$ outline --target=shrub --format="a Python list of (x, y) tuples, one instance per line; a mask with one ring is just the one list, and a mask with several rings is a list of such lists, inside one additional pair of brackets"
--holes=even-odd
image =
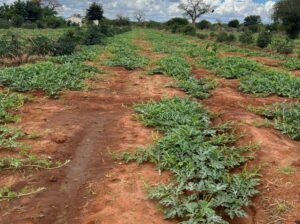
[(53, 50), (53, 45), (54, 45), (53, 41), (48, 38), (49, 37), (43, 36), (38, 36), (30, 39), (30, 48), (29, 46), (30, 52), (28, 52), (32, 55), (36, 55), (45, 56), (52, 53), (54, 49)]
[(204, 20), (200, 21), (200, 22), (196, 24), (197, 28), (202, 29), (209, 29), (211, 27), (211, 23), (210, 22), (206, 20)]
[(67, 32), (58, 39), (57, 42), (54, 43), (53, 50), (53, 55), (56, 56), (63, 55), (67, 55), (72, 54), (75, 50), (77, 44), (76, 43), (76, 39), (74, 35), (74, 32)]
[(216, 41), (219, 42), (232, 42), (236, 40), (236, 38), (234, 34), (229, 34), (225, 32), (220, 32), (217, 36), (217, 37)]
[(54, 16), (48, 16), (44, 18), (43, 21), (43, 22), (47, 27), (52, 28), (58, 28), (64, 26), (65, 24), (64, 20), (60, 17)]
[(101, 32), (101, 30), (99, 26), (95, 26), (93, 25), (88, 28), (84, 35), (83, 43), (86, 45), (90, 45), (103, 44), (104, 42), (105, 35)]
[(175, 26), (182, 27), (189, 24), (189, 21), (187, 19), (178, 17), (174, 17), (176, 18), (173, 18), (166, 22), (166, 27), (171, 28), (173, 28)]
[(250, 44), (254, 43), (254, 39), (253, 35), (251, 31), (246, 31), (242, 33), (239, 37), (239, 41), (244, 44)]
[(19, 39), (21, 38), (17, 35), (12, 33), (10, 33), (0, 38), (0, 58), (7, 58), (14, 59), (20, 57), (24, 54), (25, 49), (24, 46), (24, 42)]
[(278, 53), (283, 54), (288, 54), (293, 53), (294, 45), (293, 41), (292, 41), (288, 39), (285, 40), (281, 39), (277, 39), (272, 42), (272, 48), (278, 52)]
[(22, 24), (22, 28), (29, 29), (36, 29), (37, 27), (38, 26), (34, 23), (28, 22), (26, 22)]
[(264, 31), (262, 32), (258, 35), (257, 44), (258, 47), (263, 48), (267, 47), (272, 41), (272, 35), (271, 33), (267, 31)]
[(14, 27), (21, 27), (22, 26), (24, 22), (24, 18), (23, 17), (19, 15), (16, 15), (12, 18), (11, 23)]
[(8, 20), (2, 19), (0, 17), (0, 28), (3, 29), (9, 29), (10, 25), (11, 25)]
[(235, 20), (237, 19), (229, 21), (228, 26), (228, 27), (237, 28), (238, 28), (240, 24), (239, 21), (240, 20)]
[(180, 29), (180, 32), (186, 35), (190, 35), (192, 36), (196, 35), (196, 28), (190, 24), (189, 24), (185, 26)]
[(42, 29), (46, 28), (46, 24), (41, 20), (37, 20), (39, 21), (36, 21), (37, 28)]
[(198, 32), (197, 37), (200, 39), (207, 39), (208, 37), (208, 35), (206, 34), (199, 34)]
[(229, 34), (227, 38), (227, 42), (232, 42), (236, 41), (236, 36), (233, 34)]
[(214, 32), (210, 32), (209, 36), (213, 38), (216, 37), (216, 33)]

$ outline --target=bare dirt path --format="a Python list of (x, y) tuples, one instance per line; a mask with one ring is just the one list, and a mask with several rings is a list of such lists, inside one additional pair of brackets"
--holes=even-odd
[(44, 224), (91, 223), (144, 223), (147, 219), (151, 223), (170, 223), (163, 220), (162, 215), (153, 202), (147, 202), (144, 183), (151, 182), (157, 183), (166, 179), (168, 177), (158, 177), (154, 169), (146, 166), (142, 168), (135, 165), (124, 166), (120, 163), (112, 160), (111, 152), (134, 149), (138, 146), (143, 146), (152, 142), (152, 130), (146, 128), (134, 119), (133, 112), (131, 108), (134, 103), (147, 101), (151, 99), (160, 99), (162, 96), (180, 94), (177, 90), (163, 88), (164, 84), (170, 81), (167, 77), (159, 76), (142, 76), (143, 70), (130, 72), (120, 68), (106, 68), (106, 77), (92, 82), (92, 89), (85, 92), (63, 92), (61, 100), (50, 100), (39, 96), (20, 110), (22, 121), (19, 125), (28, 133), (38, 133), (37, 139), (23, 141), (32, 147), (31, 151), (45, 157), (63, 161), (70, 159), (71, 163), (67, 166), (58, 170), (40, 171), (22, 171), (18, 175), (7, 173), (3, 175), (3, 181), (12, 183), (14, 189), (20, 189), (25, 186), (45, 186), (46, 190), (37, 195), (2, 203), (0, 209), (0, 223), (7, 224), (31, 223)]

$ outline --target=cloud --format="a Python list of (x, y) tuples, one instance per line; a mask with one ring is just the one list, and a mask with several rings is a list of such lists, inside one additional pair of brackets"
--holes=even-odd
[[(179, 4), (186, 0), (110, 0), (101, 0), (105, 12), (105, 16), (109, 18), (115, 18), (116, 14), (121, 14), (133, 18), (133, 15), (136, 10), (143, 10), (145, 13), (148, 20), (164, 21), (175, 16), (182, 16), (182, 12), (178, 8)], [(226, 22), (232, 19), (237, 19), (241, 20), (248, 15), (260, 15), (265, 22), (269, 22), (275, 0), (266, 0), (262, 3), (258, 3), (253, 0), (203, 0), (212, 5), (216, 11), (212, 14), (205, 15), (203, 18), (207, 19), (213, 22), (219, 20)], [(92, 1), (70, 0), (60, 0), (63, 6), (59, 11), (60, 15), (67, 17), (75, 13), (85, 14), (85, 10)], [(14, 0), (0, 0), (0, 4), (2, 2), (10, 3)]]

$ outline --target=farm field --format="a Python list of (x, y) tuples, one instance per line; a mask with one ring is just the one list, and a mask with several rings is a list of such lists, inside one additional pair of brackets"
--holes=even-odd
[[(300, 218), (300, 63), (300, 59), (292, 56), (281, 56), (262, 51), (246, 49), (224, 44), (213, 45), (211, 41), (162, 31), (138, 28), (108, 38), (106, 45), (82, 46), (72, 55), (45, 57), (38, 61), (11, 66), (2, 66), (0, 72), (1, 91), (0, 95), (1, 129), (0, 176), (0, 223), (61, 224), (70, 223), (159, 224), (176, 223), (195, 224), (200, 223), (223, 224), (295, 224)], [(66, 30), (59, 29), (54, 32), (45, 31), (50, 39), (58, 37)], [(14, 29), (25, 37), (39, 35), (38, 31), (26, 33), (19, 29)]]

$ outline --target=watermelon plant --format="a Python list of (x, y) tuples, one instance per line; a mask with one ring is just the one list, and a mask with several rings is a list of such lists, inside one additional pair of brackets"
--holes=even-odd
[(276, 95), (280, 96), (293, 98), (300, 97), (300, 78), (297, 77), (288, 73), (276, 71), (277, 70), (266, 70), (259, 73), (248, 76), (241, 78), (241, 82), (239, 88), (242, 92), (254, 94), (258, 96), (263, 96)]
[(91, 76), (91, 74), (98, 71), (97, 69), (90, 66), (85, 65), (76, 63), (57, 64), (49, 62), (36, 63), (38, 64), (20, 66), (20, 67), (5, 68), (0, 71), (0, 81), (1, 85), (5, 86), (20, 92), (33, 91), (40, 90), (45, 91), (45, 93), (51, 96), (55, 96), (59, 91), (67, 89), (73, 90), (77, 90), (82, 89), (86, 86), (83, 80)]
[(165, 98), (159, 102), (151, 101), (147, 103), (135, 105), (135, 109), (139, 117), (144, 124), (154, 128), (165, 133), (163, 137), (147, 148), (131, 153), (125, 153), (120, 157), (128, 162), (135, 161), (141, 163), (150, 161), (156, 165), (160, 173), (166, 170), (172, 171), (174, 177), (171, 182), (167, 184), (163, 184), (153, 187), (149, 187), (149, 198), (157, 200), (164, 209), (165, 218), (170, 219), (179, 218), (182, 223), (209, 223), (224, 224), (228, 223), (223, 216), (225, 214), (232, 219), (236, 217), (245, 217), (246, 213), (243, 208), (251, 204), (251, 197), (259, 192), (255, 189), (259, 182), (259, 175), (254, 171), (237, 171), (233, 173), (232, 170), (246, 163), (252, 157), (243, 155), (246, 151), (250, 151), (251, 146), (234, 146), (234, 142), (239, 138), (232, 133), (232, 126), (228, 124), (224, 124), (216, 127), (212, 127), (212, 118), (208, 110), (200, 104), (194, 102), (187, 98), (175, 98)]
[(223, 77), (228, 79), (239, 78), (246, 76), (249, 76), (256, 73), (263, 69), (262, 65), (254, 61), (245, 58), (239, 57), (224, 57), (220, 58), (214, 57), (211, 57), (204, 59), (199, 63), (206, 68), (211, 70), (217, 73), (218, 76)]
[(138, 50), (136, 46), (134, 44), (130, 43), (132, 40), (132, 36), (127, 34), (123, 35), (121, 35), (116, 37), (112, 39), (110, 44), (108, 45), (107, 49), (112, 55), (110, 59), (105, 62), (106, 65), (111, 66), (120, 66), (125, 68), (128, 70), (133, 70), (137, 68), (141, 68), (148, 64), (149, 60), (149, 59), (143, 56), (140, 56), (137, 51)]
[(192, 76), (192, 69), (188, 62), (180, 56), (175, 55), (168, 57), (162, 59), (157, 62), (157, 68), (156, 68), (149, 72), (149, 74), (162, 74), (166, 75), (171, 76), (176, 80), (176, 84), (172, 87), (177, 87), (181, 89), (190, 95), (190, 96), (202, 99), (209, 97), (212, 90), (216, 88), (217, 84), (217, 81), (211, 78), (205, 78), (197, 79)]
[(251, 110), (263, 116), (272, 121), (273, 126), (284, 134), (289, 135), (292, 139), (296, 140), (300, 140), (300, 103), (290, 103), (285, 102), (281, 103), (276, 103), (268, 106), (256, 108), (255, 108)]

